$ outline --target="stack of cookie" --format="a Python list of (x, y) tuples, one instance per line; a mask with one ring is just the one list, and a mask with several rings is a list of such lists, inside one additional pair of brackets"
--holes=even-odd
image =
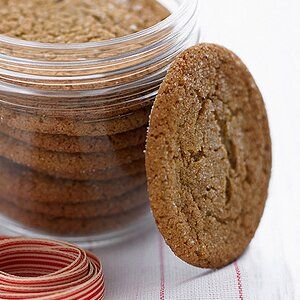
[(144, 152), (148, 117), (150, 108), (147, 107), (105, 120), (78, 118), (73, 116), (55, 117), (44, 114), (32, 114), (7, 107), (1, 105), (0, 112), (1, 116), (0, 125), (0, 175), (1, 212), (13, 219), (32, 228), (53, 234), (68, 235), (96, 234), (119, 228), (145, 214), (147, 210), (147, 193), (144, 160)]
[[(149, 52), (150, 44), (158, 47), (162, 34), (157, 42), (152, 34), (135, 42), (124, 42), (124, 47), (117, 44), (97, 46), (88, 43), (122, 37), (150, 27), (168, 17), (171, 13), (156, 0), (113, 1), (83, 0), (51, 1), (34, 0), (26, 1), (15, 0), (2, 4), (0, 10), (0, 34), (32, 42), (69, 44), (86, 43), (86, 45), (65, 47), (63, 52), (61, 46), (21, 47), (9, 44), (2, 48), (9, 62), (1, 65), (6, 75), (1, 74), (0, 84), (5, 84), (0, 93), (0, 208), (4, 214), (32, 228), (55, 234), (68, 235), (96, 234), (119, 228), (143, 215), (147, 208), (147, 200), (144, 155), (147, 124), (154, 92), (158, 91), (159, 81), (169, 60), (158, 63), (149, 64), (157, 51)], [(11, 84), (15, 88), (7, 89), (7, 84)]]

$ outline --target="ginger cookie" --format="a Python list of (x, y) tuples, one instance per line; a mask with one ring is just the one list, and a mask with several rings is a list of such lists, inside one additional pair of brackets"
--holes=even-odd
[(0, 197), (0, 209), (3, 214), (13, 220), (37, 231), (58, 235), (68, 236), (73, 235), (77, 236), (91, 234), (99, 234), (110, 231), (124, 228), (124, 225), (128, 226), (131, 223), (136, 222), (146, 214), (149, 209), (148, 206), (143, 205), (125, 213), (115, 215), (106, 217), (84, 218), (62, 218), (50, 217), (43, 214), (34, 213), (18, 208), (12, 203), (5, 201)]
[[(139, 128), (148, 124), (150, 110), (149, 106), (136, 110), (132, 110), (125, 114), (118, 114), (117, 110), (112, 117), (104, 118), (100, 117), (105, 113), (98, 113), (98, 117), (95, 119), (88, 119), (88, 112), (82, 112), (80, 118), (69, 116), (62, 116), (52, 117), (46, 114), (40, 114), (40, 112), (32, 113), (17, 110), (12, 106), (7, 107), (3, 105), (0, 106), (1, 123), (12, 128), (35, 133), (43, 133), (55, 135), (58, 134), (70, 136), (99, 136), (112, 135), (127, 132)], [(48, 110), (50, 115), (52, 112)], [(71, 115), (74, 112), (70, 112)]]
[[(16, 140), (1, 133), (0, 134), (0, 156), (17, 163), (52, 176), (70, 179), (84, 179), (88, 174), (93, 174), (98, 170), (102, 171), (112, 169), (121, 165), (125, 165), (141, 159), (145, 156), (143, 152), (145, 147), (144, 143), (137, 146), (108, 153), (64, 153), (49, 151), (37, 148)], [(109, 179), (108, 174), (105, 178)]]
[(35, 133), (11, 128), (3, 123), (0, 123), (0, 132), (17, 140), (22, 141), (35, 147), (57, 152), (74, 153), (83, 153), (106, 152), (110, 152), (140, 145), (146, 141), (146, 127), (141, 127), (128, 132), (109, 136), (72, 136)]
[(0, 158), (0, 193), (6, 197), (10, 196), (15, 196), (33, 201), (38, 201), (48, 203), (60, 203), (64, 204), (71, 203), (78, 203), (94, 201), (107, 200), (120, 196), (133, 190), (145, 183), (146, 179), (144, 173), (109, 181), (80, 181), (61, 179), (57, 179), (31, 170), (27, 168), (13, 163), (7, 160)]
[(50, 217), (75, 218), (86, 218), (105, 217), (124, 213), (142, 205), (147, 203), (147, 189), (145, 183), (138, 188), (123, 195), (114, 198), (103, 200), (69, 204), (59, 203), (48, 203), (36, 201), (29, 199), (23, 199), (18, 196), (9, 196), (5, 197), (2, 193), (1, 198), (8, 202), (12, 202), (17, 207), (33, 213), (43, 214)]
[[(105, 181), (123, 178), (127, 176), (134, 176), (138, 174), (142, 174), (145, 173), (145, 161), (144, 157), (142, 158), (134, 161), (128, 164), (119, 165), (119, 166), (112, 168), (104, 170), (99, 170), (95, 169), (88, 172), (76, 174), (73, 174), (71, 179), (75, 180), (84, 181), (89, 181), (89, 180), (93, 181), (97, 180), (98, 181)], [(70, 179), (69, 177), (71, 177), (71, 176), (67, 175), (62, 175), (61, 178)]]
[(128, 1), (112, 0), (67, 0), (59, 1), (51, 0), (47, 1), (41, 0), (12, 0), (8, 1), (2, 1), (0, 9), (0, 34), (4, 34), (12, 37), (19, 38), (24, 40), (50, 43), (80, 43), (100, 41), (125, 36), (149, 27), (159, 22), (164, 19), (169, 15), (169, 11), (156, 0), (132, 0)]
[(267, 116), (262, 96), (253, 78), (241, 60), (232, 52), (220, 46), (211, 44), (201, 44), (183, 52), (172, 65), (160, 89), (151, 114), (146, 154), (146, 165), (151, 205), (156, 222), (167, 243), (178, 257), (190, 264), (205, 268), (218, 268), (226, 265), (238, 258), (244, 251), (252, 239), (258, 226), (264, 210), (271, 170), (271, 143)]

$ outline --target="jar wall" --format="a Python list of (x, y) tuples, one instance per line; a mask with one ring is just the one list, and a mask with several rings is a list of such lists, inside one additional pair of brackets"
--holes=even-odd
[[(12, 233), (42, 236), (61, 237), (72, 242), (87, 243), (92, 240), (101, 244), (115, 236), (135, 231), (146, 222), (149, 212), (144, 159), (144, 152), (149, 116), (152, 104), (169, 65), (177, 54), (187, 47), (197, 43), (199, 36), (199, 31), (195, 19), (196, 1), (192, 1), (195, 5), (189, 12), (188, 21), (177, 28), (178, 19), (173, 20), (155, 33), (146, 32), (126, 50), (126, 55), (116, 52), (116, 47), (110, 50), (112, 57), (99, 60), (95, 51), (82, 63), (82, 58), (74, 61), (74, 55), (60, 57), (56, 55), (54, 61), (44, 61), (45, 57), (36, 60), (26, 57), (32, 51), (10, 42), (3, 49), (12, 48), (2, 53), (8, 62), (0, 62), (0, 192), (1, 226)], [(20, 63), (10, 58), (19, 55)], [(127, 44), (126, 40), (122, 40), (118, 45)], [(171, 1), (178, 5), (185, 1)], [(151, 33), (153, 37), (149, 40), (145, 39)], [(132, 50), (138, 43), (141, 48)], [(44, 48), (39, 53), (47, 53)], [(164, 48), (166, 52), (157, 51)], [(60, 68), (56, 73), (55, 66)], [(166, 32), (162, 40), (162, 32)]]

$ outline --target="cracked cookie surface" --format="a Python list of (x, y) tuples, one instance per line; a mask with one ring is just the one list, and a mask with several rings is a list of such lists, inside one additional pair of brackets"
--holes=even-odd
[(28, 1), (18, 0), (0, 0), (0, 34), (4, 34), (8, 36), (30, 41), (34, 41), (50, 43), (79, 43), (99, 41), (125, 36), (147, 28), (154, 25), (169, 16), (169, 11), (155, 0), (51, 0), (32, 0)]
[(206, 268), (217, 268), (227, 265), (243, 253), (253, 237), (261, 219), (266, 201), (271, 170), (271, 143), (268, 122), (263, 100), (260, 92), (247, 68), (235, 54), (220, 46), (209, 44), (202, 44), (184, 51), (172, 65), (165, 80), (160, 89), (151, 114), (146, 153), (146, 164), (149, 190), (152, 210), (157, 224), (167, 243), (178, 257), (190, 264)]

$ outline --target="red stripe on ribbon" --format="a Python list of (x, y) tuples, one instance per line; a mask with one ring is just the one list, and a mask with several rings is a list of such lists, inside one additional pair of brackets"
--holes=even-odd
[(14, 238), (0, 237), (0, 299), (29, 300), (39, 299), (40, 300), (100, 300), (104, 298), (105, 287), (102, 266), (98, 258), (91, 253), (83, 250), (73, 245), (64, 242), (36, 239)]

